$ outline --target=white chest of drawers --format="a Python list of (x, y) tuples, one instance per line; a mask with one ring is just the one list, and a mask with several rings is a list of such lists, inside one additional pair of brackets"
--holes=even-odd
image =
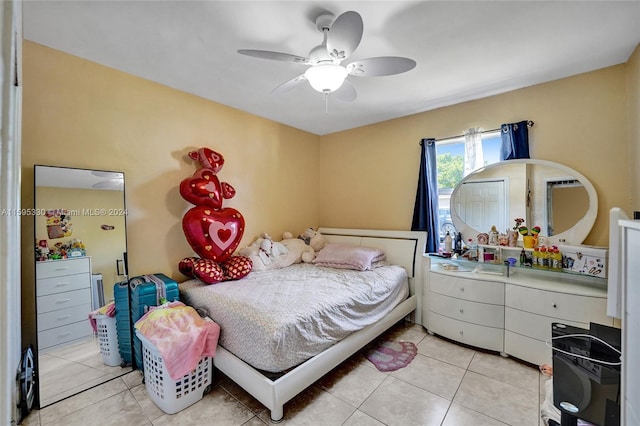
[(41, 262), (36, 263), (36, 294), (38, 341), (39, 350), (44, 350), (91, 336), (93, 332), (87, 316), (91, 311), (91, 264), (89, 256), (80, 258)]
[(471, 279), (455, 276), (451, 274), (432, 272), (429, 275), (428, 288), (425, 303), (427, 307), (426, 317), (429, 331), (460, 342), (490, 350), (503, 352), (504, 318), (504, 286), (502, 282)]
[(614, 320), (606, 315), (607, 286), (594, 284), (589, 280), (567, 274), (528, 273), (521, 270), (509, 277), (498, 275), (487, 275), (470, 272), (448, 272), (431, 265), (430, 258), (425, 258), (425, 273), (427, 277), (423, 303), (423, 324), (428, 331), (466, 344), (507, 354), (534, 364), (550, 364), (552, 352), (547, 343), (551, 338), (551, 323), (558, 322), (588, 329), (591, 322), (612, 326)]

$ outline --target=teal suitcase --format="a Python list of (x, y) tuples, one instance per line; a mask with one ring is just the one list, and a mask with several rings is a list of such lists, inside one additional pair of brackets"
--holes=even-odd
[(132, 344), (131, 340), (132, 330), (130, 318), (129, 297), (129, 285), (128, 281), (122, 281), (115, 284), (114, 285), (115, 312), (117, 336), (120, 355), (123, 361), (123, 366), (132, 365)]
[[(133, 324), (137, 321), (152, 307), (158, 306), (166, 302), (179, 301), (178, 283), (164, 274), (158, 273), (159, 274), (144, 275), (129, 279), (131, 320)], [(142, 344), (134, 332), (132, 336), (133, 338), (133, 349), (135, 365), (139, 369), (143, 370), (143, 365)]]

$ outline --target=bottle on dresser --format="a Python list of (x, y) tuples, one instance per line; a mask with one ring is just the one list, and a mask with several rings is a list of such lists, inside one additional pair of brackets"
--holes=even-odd
[(448, 230), (444, 239), (444, 252), (447, 253), (451, 253), (452, 251), (452, 238), (449, 231)]

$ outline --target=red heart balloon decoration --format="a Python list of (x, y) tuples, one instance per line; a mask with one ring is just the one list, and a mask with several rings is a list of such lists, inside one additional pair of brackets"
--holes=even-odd
[(221, 185), (222, 190), (223, 198), (228, 199), (232, 198), (235, 194), (236, 193), (235, 188), (226, 182), (222, 182)]
[(182, 222), (184, 233), (189, 244), (200, 257), (218, 262), (222, 262), (232, 255), (239, 244), (244, 232), (245, 223), (242, 214), (233, 208), (225, 208), (217, 210), (203, 206), (195, 206), (184, 215)]
[(195, 172), (191, 178), (184, 179), (180, 184), (179, 188), (181, 196), (186, 200), (192, 204), (210, 207), (214, 209), (221, 209), (223, 200), (223, 187), (213, 170), (209, 169), (200, 169)]
[(220, 171), (224, 164), (224, 157), (219, 153), (214, 151), (209, 148), (204, 147), (195, 151), (189, 152), (188, 155), (191, 159), (196, 160), (200, 163), (203, 168), (207, 168), (212, 169), (214, 174), (216, 174)]
[(225, 279), (224, 272), (220, 264), (208, 259), (200, 259), (193, 264), (193, 270), (194, 276), (203, 282), (207, 284), (214, 284), (222, 281)]

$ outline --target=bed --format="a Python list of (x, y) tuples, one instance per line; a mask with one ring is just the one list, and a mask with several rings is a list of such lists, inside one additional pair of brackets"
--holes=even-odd
[[(404, 318), (421, 324), (422, 274), (422, 260), (426, 239), (425, 232), (323, 228), (319, 228), (327, 242), (379, 248), (386, 254), (386, 265), (362, 272), (343, 269), (324, 268), (309, 264), (297, 264), (280, 270), (253, 273), (243, 279), (242, 285), (234, 285), (230, 282), (225, 290), (221, 285), (205, 286), (195, 280), (188, 281), (180, 285), (181, 300), (213, 318), (223, 329), (214, 361), (214, 366), (244, 389), (268, 408), (272, 422), (280, 421), (284, 414), (284, 404), (397, 322)], [(320, 316), (307, 312), (314, 307), (323, 307)], [(287, 307), (286, 301), (295, 298), (303, 301)], [(279, 287), (269, 287), (271, 277), (276, 277)], [(340, 306), (340, 313), (332, 314)], [(355, 285), (343, 285), (344, 281)], [(315, 338), (319, 333), (323, 339)]]

